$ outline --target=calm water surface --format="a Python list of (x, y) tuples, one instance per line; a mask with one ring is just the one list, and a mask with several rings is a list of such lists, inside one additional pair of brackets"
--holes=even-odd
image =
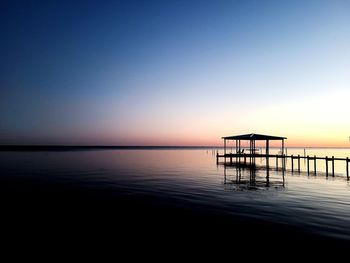
[[(216, 164), (215, 149), (168, 149), (146, 150), (97, 150), (50, 152), (0, 152), (0, 166), (2, 180), (10, 181), (8, 191), (24, 191), (31, 188), (30, 182), (46, 182), (63, 186), (78, 185), (82, 189), (107, 189), (121, 196), (154, 196), (161, 202), (165, 200), (185, 206), (220, 213), (240, 216), (262, 220), (270, 222), (295, 226), (304, 231), (342, 239), (350, 240), (350, 187), (345, 175), (345, 164), (341, 162), (336, 163), (335, 176), (326, 176), (324, 172), (325, 164), (320, 161), (317, 167), (317, 176), (305, 173), (305, 162), (301, 161), (303, 171), (299, 173), (290, 171), (291, 164), (287, 162), (287, 169), (284, 173), (272, 167), (269, 171), (269, 179), (265, 178), (268, 172), (262, 167), (253, 172), (248, 169)], [(308, 155), (350, 157), (350, 149), (307, 149)], [(288, 149), (288, 154), (304, 154), (303, 149)], [(257, 158), (257, 164), (264, 164), (264, 159)], [(275, 165), (275, 161), (271, 160), (271, 165)]]

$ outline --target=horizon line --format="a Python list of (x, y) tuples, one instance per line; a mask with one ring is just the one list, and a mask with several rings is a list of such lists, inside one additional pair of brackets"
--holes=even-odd
[[(170, 148), (174, 149), (179, 148), (206, 148), (210, 149), (225, 148), (222, 146), (196, 145), (66, 145), (44, 144), (11, 144), (7, 145), (2, 143), (0, 146), (0, 151), (15, 150), (19, 151), (22, 150), (44, 150), (67, 149), (77, 149), (82, 148), (89, 149), (135, 149), (150, 148), (148, 149), (155, 148)], [(288, 148), (321, 148), (345, 149), (349, 149), (350, 147), (342, 146), (288, 146), (284, 148)], [(269, 148), (282, 148), (277, 146), (272, 146)], [(259, 148), (266, 148), (264, 147), (256, 147)]]

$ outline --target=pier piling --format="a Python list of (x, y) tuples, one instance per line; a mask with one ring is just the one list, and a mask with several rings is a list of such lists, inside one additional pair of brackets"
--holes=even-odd
[(316, 155), (314, 155), (314, 175), (316, 175)]
[(325, 157), (326, 163), (326, 175), (328, 178), (328, 156)]
[(309, 176), (309, 155), (307, 155), (307, 172)]
[(332, 175), (334, 178), (334, 156), (332, 156)]

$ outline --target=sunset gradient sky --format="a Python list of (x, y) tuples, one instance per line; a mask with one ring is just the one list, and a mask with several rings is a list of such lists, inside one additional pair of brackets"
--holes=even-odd
[(288, 137), (287, 146), (350, 146), (350, 0), (288, 1), (2, 1), (0, 5), (0, 144), (164, 145), (221, 145), (221, 136), (249, 133), (261, 133)]

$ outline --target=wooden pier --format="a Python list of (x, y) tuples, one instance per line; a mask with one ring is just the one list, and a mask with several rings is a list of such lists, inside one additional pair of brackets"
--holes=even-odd
[[(324, 156), (326, 157), (309, 156), (305, 156), (296, 155), (298, 156), (290, 155), (276, 155), (270, 154), (272, 155), (260, 154), (232, 154), (230, 153), (221, 155), (217, 153), (216, 157), (217, 159), (217, 163), (219, 163), (220, 158), (224, 158), (224, 162), (227, 164), (233, 164), (233, 159), (239, 159), (234, 163), (246, 164), (246, 159), (251, 160), (255, 158), (266, 158), (266, 167), (271, 167), (268, 164), (270, 158), (276, 158), (276, 169), (280, 168), (278, 167), (278, 159), (282, 160), (281, 169), (286, 169), (286, 160), (290, 158), (291, 164), (291, 171), (294, 172), (295, 170), (300, 173), (301, 172), (300, 165), (300, 160), (306, 160), (307, 166), (307, 173), (310, 174), (310, 162), (313, 162), (313, 173), (316, 174), (317, 168), (317, 160), (325, 161), (326, 167), (326, 176), (330, 175), (329, 174), (329, 162), (331, 163), (332, 171), (331, 173), (333, 177), (335, 174), (334, 169), (335, 165), (335, 161), (341, 161), (346, 162), (346, 175), (349, 180), (349, 164), (350, 160), (348, 157), (344, 158), (340, 158), (332, 156), (333, 157)], [(256, 164), (253, 161), (247, 164)], [(296, 162), (296, 167), (294, 166), (294, 162)], [(243, 162), (240, 161), (243, 160)]]
[[(286, 168), (286, 162), (289, 158), (291, 162), (291, 170), (293, 173), (296, 169), (300, 174), (300, 159), (305, 160), (307, 165), (307, 173), (310, 174), (310, 168), (313, 163), (313, 172), (316, 176), (317, 166), (317, 162), (324, 161), (326, 166), (326, 176), (330, 175), (329, 174), (329, 162), (332, 168), (331, 173), (333, 177), (335, 174), (334, 170), (335, 165), (335, 161), (340, 161), (345, 162), (346, 166), (346, 176), (349, 181), (349, 163), (350, 159), (348, 157), (342, 158), (331, 156), (332, 157), (324, 156), (326, 157), (312, 156), (288, 155), (284, 154), (284, 143), (285, 137), (280, 137), (267, 135), (255, 134), (247, 134), (243, 135), (223, 137), (224, 141), (224, 154), (217, 153), (216, 158), (217, 163), (219, 163), (220, 158), (223, 158), (225, 164), (233, 164), (233, 160), (235, 159), (235, 164), (240, 164), (251, 165), (255, 166), (255, 158), (266, 158), (266, 167), (269, 168), (270, 166), (270, 159), (276, 158), (276, 169), (278, 169), (279, 160), (281, 160), (281, 169), (284, 171)], [(280, 154), (269, 154), (269, 140), (281, 140), (282, 142)], [(236, 141), (236, 153), (227, 153), (226, 150), (227, 140), (232, 140)], [(257, 152), (255, 140), (266, 141), (265, 154), (261, 153), (255, 153)], [(241, 144), (241, 140), (245, 140), (249, 141), (249, 153), (244, 153), (244, 149), (242, 149)], [(296, 162), (296, 167), (294, 166), (294, 162)], [(247, 159), (249, 161), (247, 164)]]

